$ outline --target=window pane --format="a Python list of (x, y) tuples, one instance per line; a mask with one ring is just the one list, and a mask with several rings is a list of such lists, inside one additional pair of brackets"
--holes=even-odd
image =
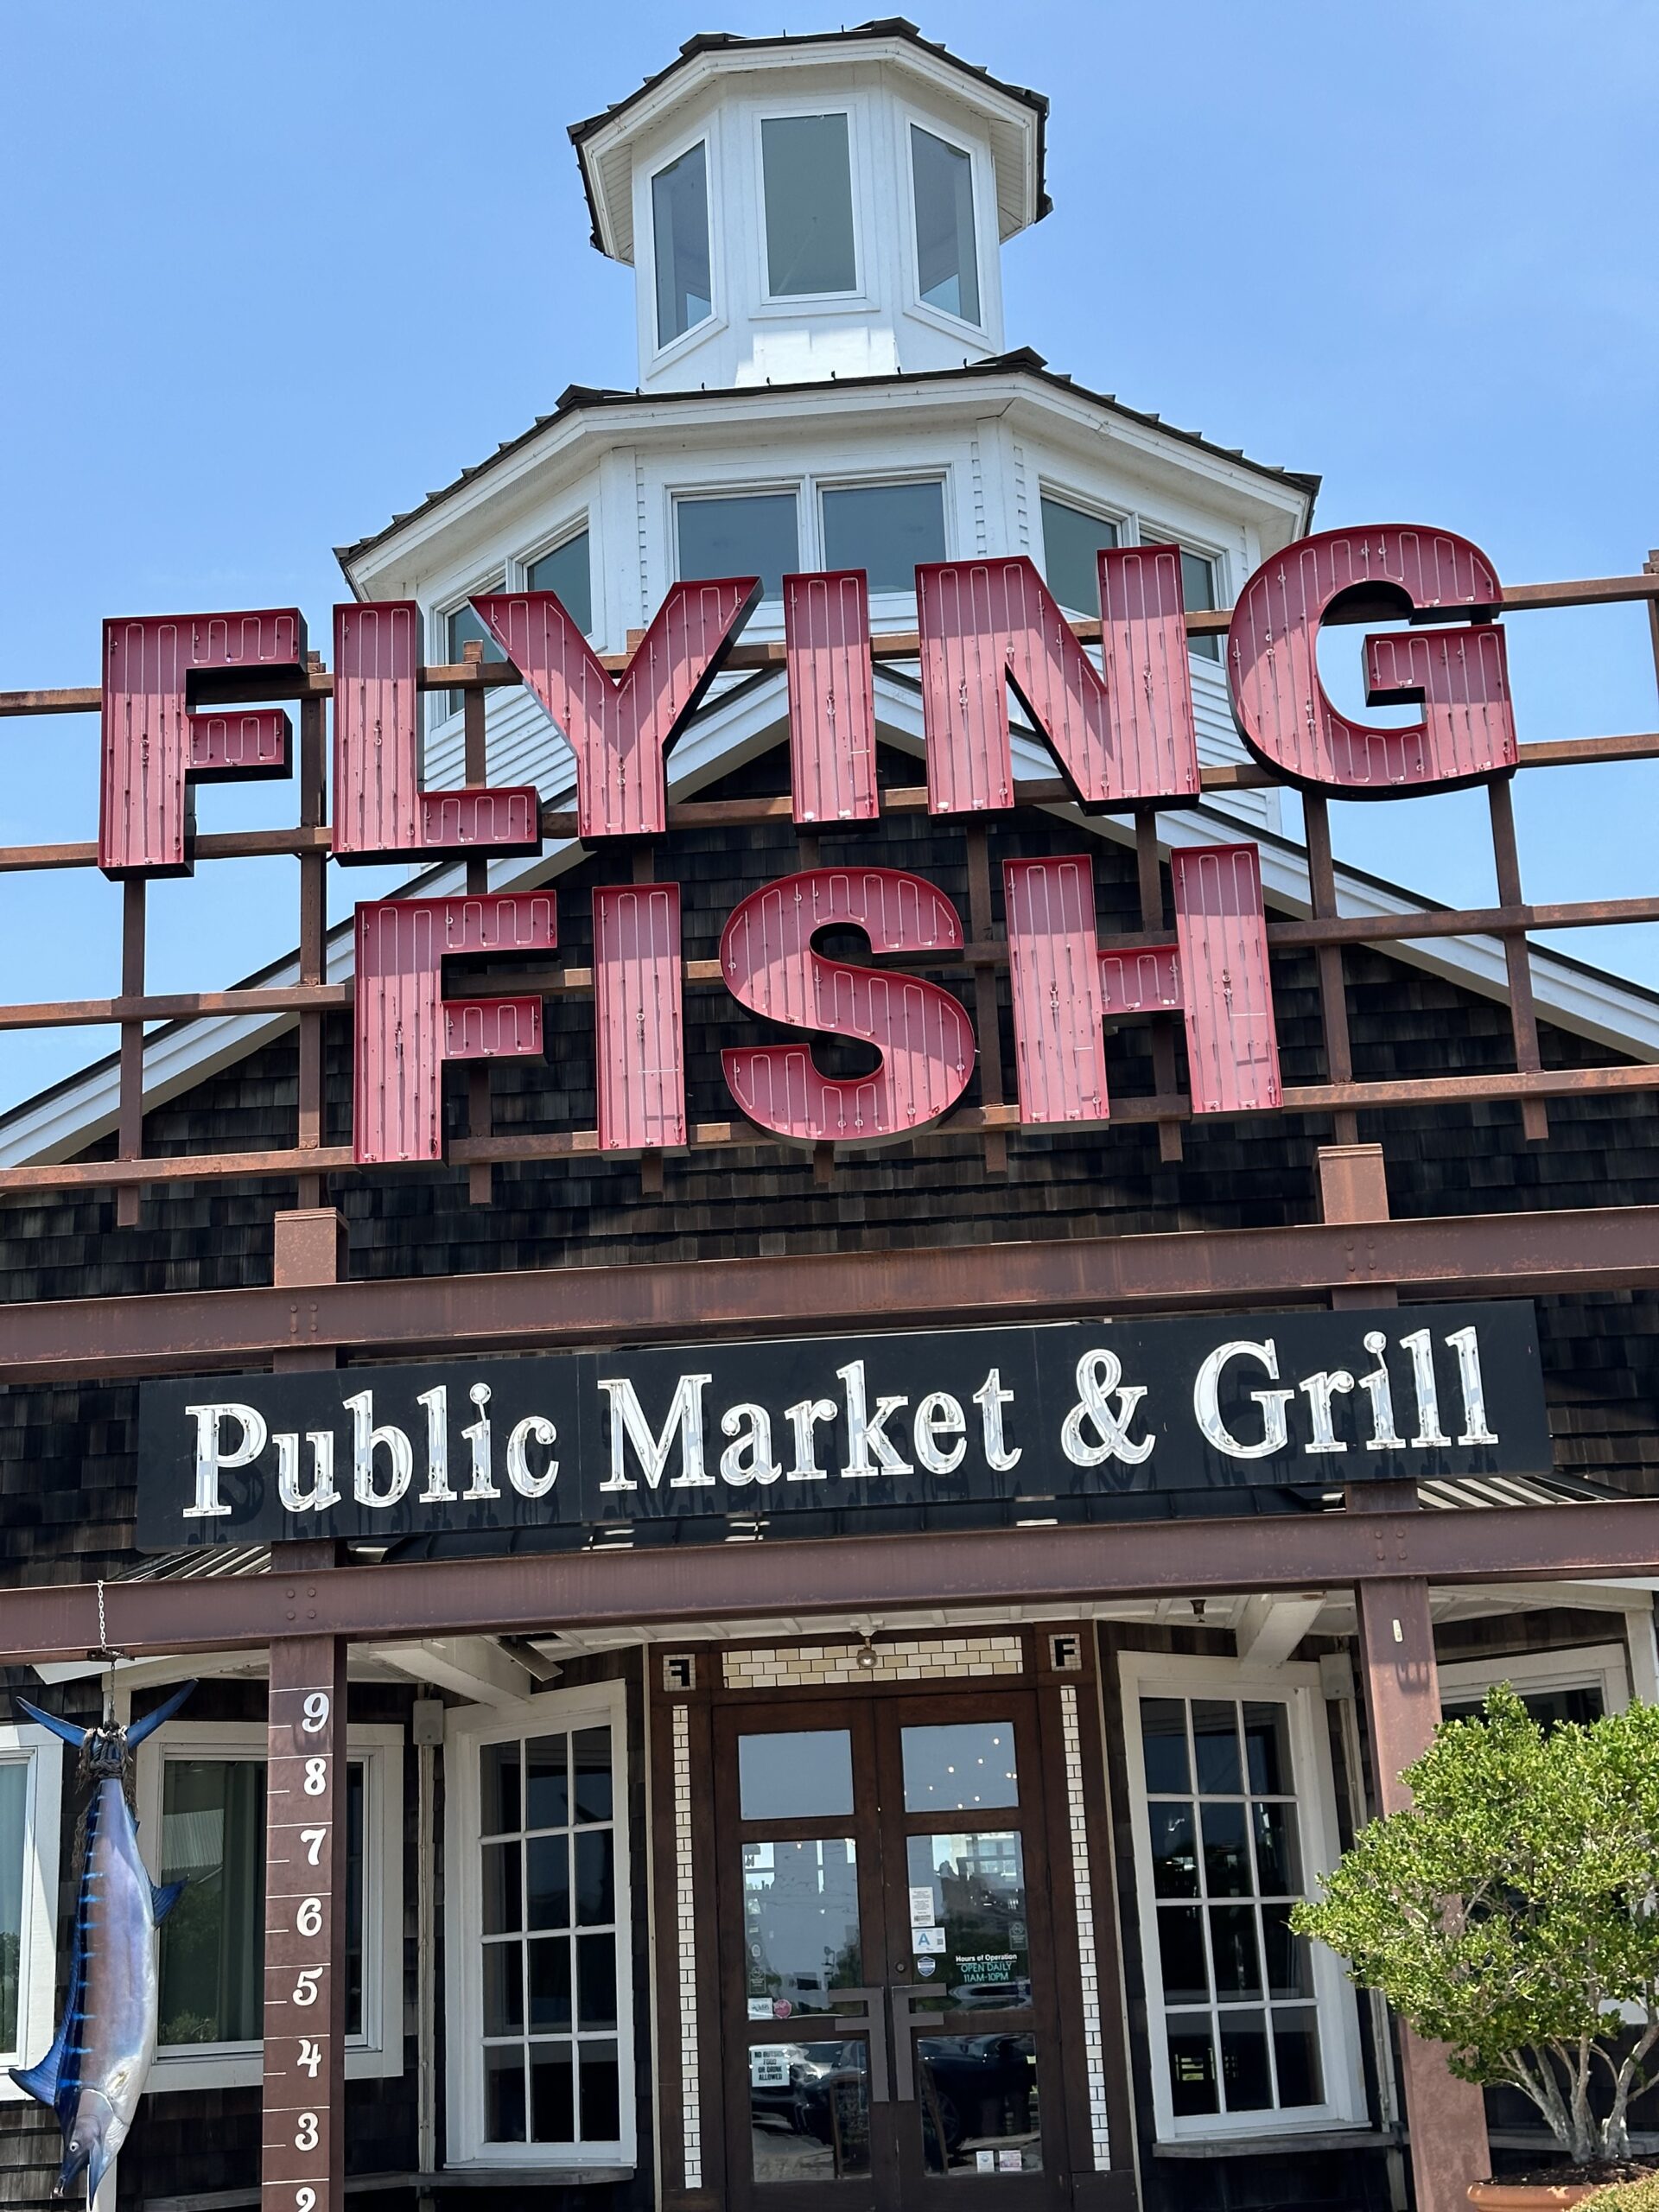
[(658, 346), (663, 347), (710, 315), (712, 308), (705, 148), (701, 142), (652, 178), (652, 198)]
[(1263, 2016), (1260, 2012), (1240, 2014), (1224, 2012), (1218, 2016), (1222, 2073), (1227, 2110), (1236, 2112), (1271, 2108), (1272, 2101)]
[(986, 1723), (906, 1727), (900, 1730), (906, 1811), (938, 1813), (982, 1805), (990, 1808), (1016, 1805), (1019, 1797), (1013, 1722), (992, 1721)]
[(584, 2043), (579, 2046), (582, 2139), (589, 2142), (614, 2141), (620, 2137), (619, 2078), (616, 2046), (613, 2043)]
[(1217, 1999), (1224, 2002), (1240, 1998), (1262, 1996), (1262, 1983), (1254, 1906), (1247, 1904), (1212, 1908), (1211, 1914), (1211, 1936)]
[(1166, 2024), (1173, 2113), (1178, 2117), (1215, 2113), (1218, 2109), (1214, 2054), (1209, 2016), (1174, 2017)]
[(1012, 1831), (912, 1836), (907, 1842), (907, 1881), (912, 1891), (931, 1887), (936, 1931), (943, 1930), (944, 1950), (937, 1955), (940, 1991), (958, 2008), (1021, 2006), (1031, 2003), (1027, 1900), (1020, 1836)]
[(1187, 1754), (1185, 1704), (1177, 1699), (1141, 1699), (1141, 1717), (1147, 1793), (1187, 1796), (1191, 1791)]
[(1028, 2035), (920, 2037), (914, 2048), (920, 2082), (919, 2115), (926, 2171), (936, 2174), (1036, 2171), (1042, 2164), (1034, 2039)]
[(526, 586), (532, 590), (554, 592), (571, 620), (587, 634), (593, 630), (589, 534), (585, 531), (526, 566)]
[(841, 114), (767, 118), (761, 123), (769, 293), (775, 297), (853, 291), (856, 284), (847, 116)]
[(1202, 1812), (1205, 1885), (1208, 1894), (1213, 1897), (1246, 1896), (1251, 1892), (1249, 1857), (1245, 1838), (1245, 1808), (1241, 1802), (1204, 1802)]
[(1324, 2097), (1315, 2012), (1310, 2009), (1274, 2012), (1273, 2029), (1280, 2106), (1289, 2107), (1321, 2104)]
[(1189, 1802), (1154, 1802), (1148, 1814), (1155, 1894), (1163, 1897), (1195, 1897), (1199, 1893), (1192, 1808)]
[[(752, 2045), (749, 2049), (752, 2171), (756, 2183), (798, 2183), (867, 2177), (870, 2171), (868, 2048), (862, 2039)], [(785, 2207), (790, 2200), (781, 2194), (774, 2201)]]
[(521, 1847), (517, 1841), (483, 1847), (483, 1930), (486, 1936), (516, 1931), (522, 1926), (521, 1884)]
[(1237, 1732), (1237, 1707), (1230, 1702), (1193, 1701), (1192, 1707), (1194, 1748), (1200, 1795), (1239, 1795), (1242, 1789)]
[(613, 1811), (610, 1729), (601, 1727), (578, 1732), (572, 1740), (575, 1817), (578, 1822), (610, 1821)]
[(486, 2108), (486, 2135), (489, 2140), (523, 2142), (525, 2136), (524, 2053), (521, 2044), (485, 2049)]
[(508, 2035), (521, 2032), (524, 2026), (523, 1976), (523, 1948), (517, 1940), (487, 1944), (484, 1950), (484, 2031), (486, 2036)]
[(571, 2045), (568, 2043), (532, 2044), (530, 2051), (532, 2107), (532, 2137), (537, 2141), (570, 2142), (575, 2139)]
[(925, 302), (976, 324), (981, 321), (972, 194), (972, 167), (969, 156), (912, 124), (912, 137), (916, 220), (918, 291)]
[(1306, 1940), (1293, 1934), (1288, 1925), (1291, 1908), (1288, 1904), (1266, 1904), (1262, 1915), (1268, 1996), (1277, 1999), (1313, 1994), (1310, 1955)]
[(1101, 550), (1116, 546), (1119, 541), (1118, 525), (1044, 495), (1040, 503), (1046, 582), (1056, 600), (1071, 612), (1092, 617), (1101, 612), (1096, 556)]
[(481, 1751), (482, 1835), (514, 1834), (522, 1827), (520, 1783), (520, 1745), (515, 1742), (487, 1745)]
[(855, 1846), (851, 1839), (834, 1838), (745, 1845), (741, 1847), (747, 1997), (788, 2008), (779, 2015), (831, 2011), (830, 1990), (862, 1982)]
[(1294, 1808), (1283, 1803), (1257, 1803), (1252, 1808), (1255, 1837), (1258, 1893), (1264, 1895), (1299, 1895), (1302, 1889)]
[(1287, 1708), (1280, 1703), (1247, 1702), (1243, 1708), (1243, 1726), (1249, 1789), (1253, 1794), (1265, 1796), (1290, 1796), (1293, 1790), (1291, 1762), (1289, 1754)]
[(680, 577), (688, 580), (758, 574), (766, 599), (781, 598), (783, 575), (799, 568), (796, 499), (793, 493), (681, 499), (677, 509)]
[[(571, 2024), (571, 1977), (569, 1938), (556, 1936), (530, 1943), (528, 1949), (530, 2027), (533, 2031), (569, 2028)], [(604, 1942), (613, 1944), (613, 1938), (605, 1937)]]
[[(1216, 606), (1215, 564), (1209, 558), (1181, 548), (1181, 561), (1184, 604), (1188, 610), (1213, 610)], [(1189, 652), (1217, 661), (1220, 658), (1222, 640), (1216, 635), (1188, 638)], [(1141, 535), (1142, 543), (1172, 543), (1163, 532), (1150, 531), (1143, 525)]]
[(569, 1926), (570, 1916), (569, 1838), (562, 1834), (531, 1839), (524, 1847), (527, 1866), (527, 1923), (531, 1929), (558, 1929)]
[(1160, 1967), (1165, 2004), (1207, 2002), (1211, 1993), (1204, 1945), (1201, 1910), (1196, 1907), (1161, 1908), (1157, 1914)]
[(611, 1934), (578, 1937), (578, 2024), (584, 2030), (617, 2026), (616, 1938)]
[(18, 1759), (0, 1764), (0, 2048), (16, 2050), (19, 2031), (19, 2000), (25, 1839), (29, 1772), (28, 1761)]
[[(499, 663), (506, 658), (502, 648), (468, 603), (451, 612), (446, 618), (448, 658), (452, 665), (463, 661), (465, 646), (470, 642), (482, 642), (484, 661)], [(466, 693), (457, 688), (446, 693), (449, 714), (459, 714), (463, 709)]]
[(611, 1923), (615, 1917), (613, 1834), (609, 1829), (578, 1832), (575, 1837), (576, 1897), (575, 1919), (585, 1925)]
[(262, 1760), (168, 1760), (164, 1762), (161, 1878), (163, 1885), (184, 1878), (188, 1885), (161, 1930), (159, 2039), (162, 2045), (257, 2040), (262, 2032), (265, 1766)]
[(531, 1739), (524, 1745), (525, 1826), (529, 1830), (567, 1826), (569, 1820), (566, 1736), (561, 1733)]
[(741, 1817), (747, 1821), (848, 1815), (854, 1808), (850, 1733), (841, 1729), (743, 1735), (738, 1740)]
[(916, 565), (945, 559), (942, 486), (938, 481), (854, 487), (825, 492), (822, 496), (826, 569), (865, 570), (870, 592), (914, 592)]

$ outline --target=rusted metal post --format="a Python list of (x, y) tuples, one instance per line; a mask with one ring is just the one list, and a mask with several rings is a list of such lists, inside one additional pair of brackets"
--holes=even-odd
[[(486, 697), (482, 689), (473, 687), (463, 693), (463, 779), (466, 785), (481, 787), (487, 785)], [(471, 1063), (467, 1075), (467, 1128), (470, 1137), (488, 1137), (492, 1132), (489, 1065), (486, 1060)], [(469, 1163), (467, 1169), (467, 1197), (471, 1205), (489, 1205), (493, 1201), (494, 1169), (489, 1161)], [(466, 866), (466, 886), (468, 895), (486, 894), (490, 886), (487, 858), (468, 858)], [(474, 639), (463, 646), (463, 661), (475, 670), (482, 665), (483, 642)]]
[[(1141, 931), (1160, 936), (1166, 928), (1155, 810), (1138, 809), (1135, 818), (1138, 885)], [(1175, 1021), (1170, 1014), (1156, 1014), (1151, 1017), (1150, 1030), (1155, 1094), (1162, 1099), (1176, 1095)], [(1160, 1160), (1164, 1164), (1179, 1163), (1184, 1154), (1180, 1122), (1165, 1118), (1158, 1122)]]
[[(346, 1878), (346, 1642), (340, 1637), (300, 1633), (281, 1636), (271, 1646), (268, 1721), (262, 2165), (262, 2212), (342, 2212), (344, 2200)], [(308, 1614), (307, 1578), (297, 1573), (283, 1579), (289, 1619), (303, 1624)]]
[[(1351, 1143), (1319, 1147), (1318, 1158), (1322, 1219), (1327, 1224), (1357, 1226), (1390, 1218), (1382, 1149), (1380, 1145)], [(1398, 1295), (1392, 1287), (1375, 1281), (1366, 1266), (1372, 1249), (1363, 1237), (1356, 1237), (1347, 1248), (1348, 1271), (1351, 1275), (1365, 1274), (1365, 1280), (1331, 1283), (1330, 1301), (1333, 1310), (1395, 1305)]]
[[(999, 1016), (996, 967), (982, 959), (975, 964), (973, 1001), (982, 1106), (995, 1107), (1006, 1103)], [(984, 948), (992, 942), (994, 927), (988, 832), (982, 823), (969, 824), (965, 834), (970, 940), (976, 949)], [(1007, 1170), (1007, 1137), (1000, 1127), (987, 1129), (982, 1144), (985, 1169), (988, 1175), (1004, 1176)]]
[[(140, 1020), (127, 1020), (120, 1026), (118, 1061), (118, 1154), (124, 1161), (141, 1158), (143, 1146), (143, 1022)], [(146, 887), (143, 878), (130, 878), (122, 884), (123, 906), (121, 993), (124, 999), (142, 998), (145, 988)], [(117, 1191), (116, 1224), (118, 1228), (137, 1228), (140, 1217), (141, 1186), (122, 1185)]]
[[(1353, 1077), (1342, 948), (1338, 944), (1320, 944), (1317, 950), (1317, 975), (1327, 1064), (1327, 1079), (1332, 1084), (1351, 1083)], [(1338, 902), (1329, 823), (1328, 802), (1323, 794), (1306, 793), (1302, 798), (1312, 907), (1315, 919), (1330, 920), (1338, 917)], [(1341, 1109), (1332, 1116), (1333, 1135), (1338, 1147), (1351, 1147), (1357, 1143), (1357, 1114)]]
[[(1535, 1074), (1541, 1066), (1528, 945), (1524, 928), (1503, 931), (1516, 1068), (1522, 1074)], [(1488, 790), (1499, 905), (1512, 908), (1523, 903), (1513, 809), (1511, 779), (1493, 780)], [(1547, 1141), (1548, 1134), (1548, 1104), (1541, 1097), (1522, 1100), (1523, 1135), (1529, 1143)]]
[[(299, 981), (302, 986), (319, 986), (325, 979), (327, 928), (327, 851), (303, 852), (299, 858)], [(322, 1015), (319, 1008), (301, 1011), (298, 1025), (297, 1147), (302, 1152), (321, 1147), (323, 1116)], [(299, 825), (302, 830), (320, 830), (326, 821), (327, 781), (324, 699), (307, 696), (301, 703)], [(297, 1205), (304, 1211), (321, 1207), (324, 1178), (308, 1172), (297, 1178)], [(308, 675), (314, 678), (321, 673), (321, 657), (309, 654)]]
[[(1401, 1774), (1427, 1749), (1440, 1718), (1440, 1697), (1427, 1580), (1417, 1576), (1362, 1583), (1356, 1594), (1377, 1809), (1384, 1815), (1407, 1808), (1411, 1799)], [(1468, 2185), (1491, 2173), (1483, 2092), (1449, 2072), (1445, 2046), (1421, 2039), (1402, 2024), (1400, 2037), (1416, 2212), (1465, 2212)]]

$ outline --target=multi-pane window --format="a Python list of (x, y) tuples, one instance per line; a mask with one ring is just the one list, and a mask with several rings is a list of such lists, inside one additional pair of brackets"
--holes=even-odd
[(628, 1963), (618, 1934), (626, 1900), (619, 1898), (617, 1792), (611, 1726), (601, 1725), (492, 1741), (479, 1747), (484, 2139), (488, 2145), (616, 2145), (624, 2136), (620, 2001)]
[[(485, 661), (499, 662), (505, 659), (505, 652), (467, 601), (450, 612), (445, 618), (445, 642), (448, 664), (456, 665), (463, 661), (465, 646), (470, 642), (481, 642)], [(447, 710), (451, 715), (462, 712), (466, 693), (455, 688), (446, 693)]]
[(766, 599), (780, 599), (783, 575), (799, 568), (797, 495), (791, 493), (753, 493), (680, 499), (676, 507), (679, 575), (683, 580), (759, 575)]
[(914, 124), (911, 128), (918, 292), (923, 302), (977, 326), (981, 320), (970, 156)]
[(710, 315), (712, 308), (706, 147), (701, 141), (652, 177), (652, 188), (658, 346), (664, 347)]
[(774, 298), (850, 292), (857, 289), (848, 118), (845, 112), (765, 118), (761, 126), (768, 293)]
[(1142, 1695), (1140, 1705), (1155, 1944), (1148, 1976), (1160, 1989), (1171, 2107), (1174, 2119), (1287, 2113), (1326, 2102), (1309, 1945), (1289, 1927), (1291, 1908), (1306, 1894), (1300, 1819), (1292, 1764), (1288, 1706), (1281, 1700)]
[(1117, 546), (1120, 536), (1116, 523), (1044, 494), (1040, 501), (1046, 580), (1057, 602), (1072, 613), (1093, 618), (1100, 613), (1097, 556), (1101, 550)]
[(526, 565), (525, 582), (529, 590), (554, 592), (569, 615), (586, 634), (593, 631), (593, 617), (589, 535), (586, 529)]
[(831, 488), (822, 493), (823, 565), (829, 570), (863, 569), (871, 592), (913, 592), (916, 565), (945, 559), (943, 486), (938, 480)]
[[(263, 2036), (265, 1818), (265, 1762), (262, 1758), (165, 1758), (162, 1771), (160, 1882), (186, 1881), (187, 1887), (160, 1929), (159, 2044), (162, 2048), (257, 2043)], [(364, 2031), (365, 1827), (366, 1783), (364, 1762), (353, 1759), (347, 1767), (347, 1964), (346, 2032), (359, 2037)]]

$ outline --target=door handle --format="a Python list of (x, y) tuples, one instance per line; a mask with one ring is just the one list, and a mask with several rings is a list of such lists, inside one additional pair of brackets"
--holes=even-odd
[(940, 2011), (911, 2011), (912, 2003), (928, 1993), (910, 1985), (889, 1985), (888, 1993), (892, 2009), (893, 2036), (893, 2063), (897, 2097), (900, 2101), (915, 2102), (916, 2087), (910, 2030), (916, 2028), (943, 2025), (944, 2016)]
[(862, 2029), (867, 2031), (869, 2060), (870, 2096), (873, 2104), (890, 2101), (887, 2050), (886, 2024), (880, 2007), (884, 1990), (878, 1986), (835, 1988), (825, 1993), (831, 2001), (857, 2002), (864, 2008), (861, 2012), (836, 2014), (838, 2026), (847, 2030)]

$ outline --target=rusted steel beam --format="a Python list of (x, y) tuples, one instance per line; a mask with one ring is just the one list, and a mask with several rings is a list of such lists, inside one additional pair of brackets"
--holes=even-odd
[[(1581, 1293), (1659, 1285), (1659, 1206), (1612, 1208), (938, 1247), (332, 1283), (303, 1291), (269, 1287), (7, 1305), (0, 1308), (0, 1381), (193, 1371), (263, 1363), (276, 1349), (334, 1345), (348, 1356), (518, 1351), (583, 1344), (658, 1342), (712, 1330), (736, 1336), (1066, 1316), (1327, 1300), (1332, 1287), (1396, 1285), (1414, 1299)], [(321, 1167), (343, 1164), (327, 1150), (310, 1157)]]
[[(1659, 1500), (1634, 1500), (1592, 1506), (1507, 1507), (1455, 1512), (1316, 1514), (838, 1537), (834, 1542), (790, 1541), (509, 1556), (499, 1560), (340, 1567), (321, 1572), (106, 1586), (107, 1635), (132, 1655), (256, 1647), (296, 1634), (365, 1640), (546, 1629), (659, 1628), (711, 1620), (950, 1605), (1060, 1604), (1123, 1598), (1353, 1586), (1410, 1575), (1443, 1585), (1563, 1580), (1653, 1573), (1659, 1565)], [(99, 1642), (96, 1585), (48, 1585), (0, 1592), (0, 1663), (79, 1657)]]

